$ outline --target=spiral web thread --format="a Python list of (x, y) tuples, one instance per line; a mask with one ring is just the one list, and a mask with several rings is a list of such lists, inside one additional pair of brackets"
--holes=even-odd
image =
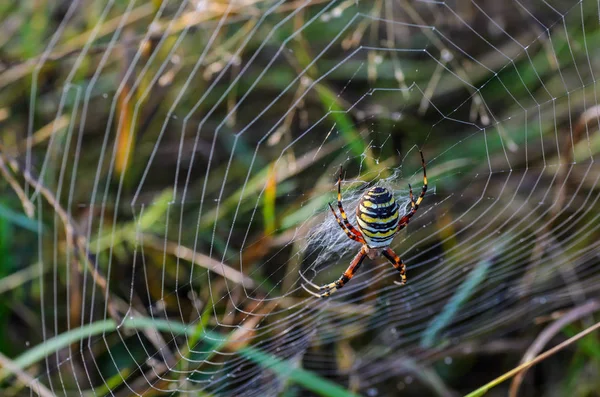
[[(535, 320), (597, 297), (599, 281), (597, 223), (599, 170), (593, 161), (600, 144), (596, 84), (599, 8), (594, 1), (471, 2), (457, 8), (452, 2), (258, 1), (218, 2), (200, 0), (156, 3), (101, 1), (69, 4), (40, 55), (27, 64), (31, 83), (27, 149), (21, 155), (24, 193), (35, 208), (39, 299), (40, 344), (83, 327), (88, 329), (76, 343), (45, 355), (30, 391), (37, 394), (44, 388), (57, 395), (142, 395), (151, 391), (200, 395), (276, 395), (290, 385), (287, 374), (266, 367), (251, 355), (258, 352), (337, 380), (371, 396), (392, 387), (409, 388), (413, 378), (406, 362), (424, 366), (450, 355), (451, 348), (472, 341), (484, 342), (533, 325)], [(392, 189), (400, 202), (409, 205), (407, 181), (419, 192), (422, 181), (418, 147), (426, 156), (430, 190), (408, 228), (397, 236), (392, 246), (408, 266), (408, 285), (399, 287), (397, 273), (385, 259), (368, 260), (348, 285), (328, 299), (317, 299), (303, 292), (301, 275), (319, 285), (337, 280), (360, 247), (341, 232), (326, 204), (335, 200), (337, 171), (344, 165), (343, 199), (352, 223), (357, 201), (366, 186), (381, 184)], [(81, 7), (95, 9), (96, 23), (70, 53)], [(45, 92), (44, 70), (60, 64), (60, 92)], [(37, 128), (50, 122), (50, 138), (34, 144)], [(341, 358), (331, 345), (351, 346), (355, 359)], [(118, 326), (92, 332), (93, 324), (113, 322)], [(273, 227), (269, 227), (268, 202), (275, 208)], [(310, 58), (301, 62), (305, 49), (310, 47)], [(144, 327), (145, 320), (161, 326)]]

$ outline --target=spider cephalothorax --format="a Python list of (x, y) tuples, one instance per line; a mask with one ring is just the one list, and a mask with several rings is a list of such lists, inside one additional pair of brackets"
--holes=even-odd
[(411, 210), (405, 215), (400, 217), (398, 204), (389, 190), (379, 186), (372, 187), (361, 196), (357, 210), (356, 218), (358, 230), (348, 220), (341, 201), (341, 191), (342, 169), (338, 178), (338, 203), (341, 219), (330, 204), (330, 208), (334, 215), (339, 225), (349, 238), (362, 244), (361, 249), (342, 276), (335, 282), (321, 286), (309, 282), (307, 283), (323, 293), (318, 293), (308, 290), (303, 284), (303, 288), (313, 295), (320, 297), (326, 297), (344, 286), (354, 275), (366, 257), (374, 259), (380, 255), (385, 256), (399, 272), (401, 276), (401, 284), (406, 284), (406, 269), (405, 265), (389, 246), (397, 232), (404, 228), (416, 212), (423, 199), (427, 189), (426, 165), (422, 152), (420, 151), (423, 170), (423, 185), (420, 196), (415, 200), (413, 195), (412, 188), (409, 183), (409, 196), (411, 204)]

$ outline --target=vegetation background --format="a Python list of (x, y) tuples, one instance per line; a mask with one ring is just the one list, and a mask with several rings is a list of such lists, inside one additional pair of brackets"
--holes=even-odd
[[(597, 221), (599, 168), (593, 162), (600, 149), (596, 73), (600, 69), (598, 1), (411, 1), (407, 0), (283, 1), (264, 0), (116, 1), (0, 1), (0, 338), (0, 387), (2, 395), (283, 395), (454, 396), (468, 393), (596, 323), (600, 307)], [(350, 207), (367, 183), (382, 179), (405, 197), (407, 180), (420, 189), (420, 171), (416, 147), (422, 147), (429, 163), (430, 191), (418, 216), (396, 247), (410, 267), (411, 290), (394, 290), (389, 264), (369, 265), (335, 304), (315, 301), (300, 288), (299, 270), (320, 282), (330, 282), (343, 271), (357, 247), (336, 243), (341, 234), (327, 210), (340, 164), (345, 166)], [(489, 390), (488, 395), (600, 396), (600, 341), (594, 332), (538, 364), (523, 377), (521, 386), (508, 381)], [(404, 335), (396, 343), (382, 336), (384, 331)], [(304, 250), (315, 238), (323, 243), (317, 251)]]

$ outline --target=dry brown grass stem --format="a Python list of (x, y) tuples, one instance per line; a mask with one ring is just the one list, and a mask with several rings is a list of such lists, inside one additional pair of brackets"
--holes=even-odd
[(7, 175), (8, 170), (5, 164), (10, 164), (11, 168), (17, 173), (23, 176), (26, 182), (36, 189), (46, 200), (52, 207), (55, 213), (60, 219), (63, 224), (66, 238), (67, 250), (72, 249), (78, 262), (81, 271), (84, 265), (87, 267), (96, 285), (101, 288), (107, 301), (109, 313), (114, 320), (120, 323), (120, 318), (115, 307), (111, 303), (107, 280), (100, 272), (95, 262), (89, 253), (87, 240), (82, 234), (78, 233), (74, 224), (68, 213), (60, 204), (58, 200), (50, 190), (30, 171), (22, 168), (17, 161), (13, 159), (0, 149), (0, 170), (18, 196), (28, 215), (33, 216), (33, 209), (28, 213), (28, 208), (32, 209), (35, 208), (33, 204), (25, 194), (10, 173)]
[(6, 368), (10, 372), (16, 375), (17, 379), (29, 388), (31, 392), (32, 392), (42, 397), (51, 397), (56, 396), (51, 391), (36, 379), (30, 375), (26, 372), (22, 370), (11, 360), (7, 357), (0, 353), (0, 367)]
[[(522, 358), (521, 365), (534, 359), (553, 337), (557, 335), (564, 327), (593, 313), (600, 309), (600, 302), (594, 300), (588, 302), (569, 311), (551, 324), (542, 331), (531, 345)], [(527, 368), (514, 377), (510, 386), (509, 397), (517, 397), (519, 389), (527, 370)]]
[(164, 251), (180, 259), (182, 259), (209, 270), (237, 284), (241, 285), (247, 289), (252, 289), (256, 287), (254, 280), (239, 271), (220, 261), (203, 254), (197, 252), (189, 248), (175, 242), (162, 240), (149, 234), (144, 234), (140, 239), (145, 246), (160, 251)]
[(511, 378), (537, 364), (545, 360), (560, 351), (569, 346), (600, 328), (600, 322), (598, 322), (556, 346), (537, 356), (533, 359), (524, 363), (509, 371), (478, 389), (465, 396), (468, 397), (479, 397), (484, 395), (488, 391), (505, 381)]

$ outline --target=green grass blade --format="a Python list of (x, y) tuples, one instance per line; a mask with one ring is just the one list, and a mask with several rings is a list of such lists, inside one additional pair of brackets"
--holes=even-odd
[[(284, 377), (297, 384), (322, 396), (335, 397), (356, 397), (357, 395), (334, 383), (312, 372), (299, 368), (285, 360), (251, 347), (240, 348), (239, 353), (249, 360)], [(104, 320), (82, 326), (51, 338), (36, 346), (14, 359), (15, 365), (22, 369), (26, 368), (54, 353), (84, 338), (111, 332), (117, 330), (117, 323), (113, 320)], [(148, 318), (136, 317), (125, 319), (120, 328), (129, 330), (151, 328), (164, 332), (187, 334), (191, 336), (198, 332), (196, 326), (165, 320), (156, 320)], [(228, 337), (215, 333), (204, 331), (205, 342), (214, 344), (213, 348), (217, 349), (228, 342)], [(0, 374), (0, 382), (9, 374), (5, 368)]]
[(426, 331), (421, 339), (421, 347), (426, 348), (432, 347), (436, 340), (440, 331), (451, 322), (455, 315), (474, 292), (485, 277), (492, 263), (492, 258), (486, 258), (479, 263), (470, 273), (466, 279), (461, 285), (457, 291), (446, 305), (441, 313), (433, 319)]

